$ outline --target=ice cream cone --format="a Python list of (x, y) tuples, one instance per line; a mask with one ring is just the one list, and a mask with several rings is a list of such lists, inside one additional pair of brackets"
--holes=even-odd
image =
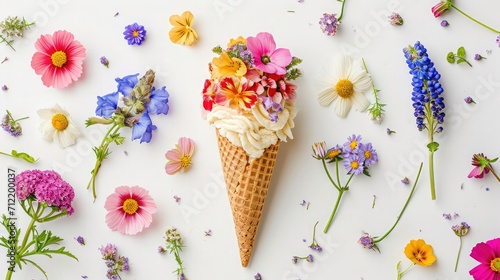
[(260, 158), (250, 159), (243, 148), (234, 145), (225, 137), (220, 135), (217, 129), (218, 144), (230, 205), (231, 206), (242, 266), (247, 267), (251, 257), (258, 228), (269, 187), (278, 152), (280, 141), (266, 149)]

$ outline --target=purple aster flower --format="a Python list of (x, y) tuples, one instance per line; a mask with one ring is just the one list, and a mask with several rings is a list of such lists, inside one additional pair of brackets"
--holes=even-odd
[(351, 154), (349, 157), (344, 158), (343, 164), (345, 168), (346, 168), (349, 174), (359, 175), (359, 174), (363, 173), (364, 169), (363, 162), (358, 155)]
[(365, 248), (369, 249), (373, 249), (373, 248), (375, 245), (373, 238), (367, 233), (364, 233), (360, 238), (358, 241), (358, 243), (362, 245)]
[(373, 148), (371, 143), (363, 144), (362, 142), (359, 146), (359, 153), (360, 157), (364, 159), (363, 165), (366, 166), (366, 167), (376, 163), (378, 160), (378, 156), (376, 152)]
[(487, 59), (479, 54), (475, 54), (474, 59), (474, 60), (478, 61), (483, 59)]
[(340, 145), (336, 145), (335, 147), (328, 149), (327, 153), (326, 154), (326, 158), (330, 160), (330, 162), (336, 159), (337, 160), (341, 160), (344, 152), (344, 150)]
[(105, 56), (101, 56), (103, 57), (100, 57), (100, 63), (108, 68), (109, 68), (109, 61)]
[(402, 25), (404, 21), (403, 22), (403, 18), (399, 15), (401, 14), (394, 12), (389, 16), (388, 15), (388, 19), (391, 25)]
[(162, 114), (166, 115), (168, 113), (169, 109), (168, 101), (169, 97), (169, 93), (167, 91), (165, 86), (164, 86), (159, 89), (154, 89), (154, 87), (150, 96), (150, 102), (149, 102), (147, 107), (147, 111), (152, 114)]
[(115, 80), (118, 84), (117, 88), (119, 92), (123, 94), (124, 96), (128, 96), (132, 91), (134, 87), (138, 82), (138, 79), (139, 73), (138, 73), (134, 75), (129, 75), (122, 78), (116, 78)]
[(261, 274), (259, 273), (257, 273), (254, 277), (255, 280), (262, 280)]
[(327, 35), (332, 36), (334, 36), (337, 32), (337, 30), (341, 22), (337, 20), (337, 14), (330, 14), (324, 13), (319, 22), (321, 30)]
[(152, 131), (157, 129), (158, 128), (154, 125), (153, 125), (150, 117), (148, 113), (144, 112), (141, 117), (137, 122), (135, 122), (132, 128), (132, 140), (135, 140), (140, 139), (140, 143), (144, 142), (148, 143), (151, 141), (152, 137)]
[(147, 31), (145, 30), (143, 26), (136, 23), (134, 23), (134, 24), (126, 26), (124, 31), (123, 33), (124, 37), (128, 42), (129, 46), (130, 45), (136, 44), (140, 46), (145, 39)]
[(442, 27), (445, 27), (449, 25), (450, 24), (446, 21), (448, 20), (442, 20), (440, 24), (441, 24)]
[(116, 92), (115, 93), (111, 93), (103, 96), (97, 96), (97, 107), (95, 111), (96, 115), (106, 118), (110, 118), (116, 110), (118, 106), (118, 98), (119, 94), (120, 93)]
[(347, 157), (349, 155), (358, 153), (358, 149), (360, 145), (361, 141), (361, 135), (355, 135), (353, 134), (352, 136), (348, 137), (348, 141), (345, 143), (344, 142), (343, 148), (344, 154), (348, 154), (343, 156)]
[(7, 91), (9, 88), (5, 85), (4, 85), (1, 87), (2, 91)]

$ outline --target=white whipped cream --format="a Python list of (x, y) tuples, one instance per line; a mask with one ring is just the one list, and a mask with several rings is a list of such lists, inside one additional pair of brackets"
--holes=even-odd
[(243, 148), (250, 158), (257, 158), (261, 157), (265, 149), (272, 145), (276, 144), (278, 140), (286, 142), (287, 138), (294, 139), (291, 130), (294, 126), (293, 120), (296, 115), (296, 111), (294, 107), (284, 105), (283, 111), (278, 114), (278, 121), (272, 122), (267, 112), (264, 108), (260, 100), (250, 111), (245, 111), (241, 112), (237, 110), (223, 106), (218, 106), (214, 105), (212, 111), (207, 114), (207, 121), (212, 124), (219, 130), (219, 134), (225, 137), (234, 145)]

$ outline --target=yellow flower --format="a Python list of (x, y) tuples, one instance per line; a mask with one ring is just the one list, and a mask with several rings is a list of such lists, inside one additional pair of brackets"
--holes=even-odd
[(177, 15), (172, 15), (169, 19), (170, 23), (174, 26), (169, 32), (169, 37), (172, 42), (178, 44), (185, 44), (189, 46), (193, 45), (197, 41), (198, 37), (197, 33), (192, 27), (193, 21), (194, 23), (194, 18), (193, 14), (189, 11), (185, 11), (181, 16)]
[(229, 43), (227, 45), (228, 48), (230, 48), (235, 45), (238, 44), (242, 44), (246, 45), (246, 39), (241, 36), (240, 35), (237, 39), (233, 39), (231, 38)]
[(244, 62), (238, 58), (233, 57), (231, 58), (226, 52), (222, 52), (220, 57), (215, 57), (211, 60), (214, 67), (212, 71), (212, 78), (215, 79), (222, 77), (236, 76), (240, 77), (246, 74), (247, 70), (246, 66)]
[(430, 266), (436, 261), (436, 257), (433, 253), (433, 249), (431, 245), (426, 244), (424, 240), (419, 239), (417, 240), (411, 240), (407, 245), (404, 250), (406, 257), (415, 264), (422, 266)]

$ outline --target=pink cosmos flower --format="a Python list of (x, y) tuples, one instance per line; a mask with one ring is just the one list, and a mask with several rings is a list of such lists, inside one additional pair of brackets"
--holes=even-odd
[(167, 174), (172, 175), (183, 170), (187, 170), (191, 164), (191, 158), (194, 152), (195, 144), (193, 140), (185, 137), (178, 138), (178, 144), (176, 144), (176, 148), (168, 151), (165, 156), (168, 160), (165, 166), (165, 170)]
[(273, 36), (269, 33), (265, 32), (261, 32), (256, 35), (256, 37), (247, 37), (247, 48), (252, 54), (254, 58), (254, 63), (257, 68), (263, 71), (268, 73), (281, 75), (286, 74), (286, 67), (291, 63), (292, 59), (291, 52), (287, 49), (282, 48), (276, 49), (276, 45)]
[(152, 216), (157, 210), (157, 208), (154, 201), (147, 190), (138, 186), (127, 187), (129, 186), (120, 186), (115, 189), (115, 192), (107, 197), (104, 207), (108, 212), (106, 216), (106, 223), (111, 230), (118, 231), (122, 234), (134, 235), (140, 232), (151, 224), (152, 220)]
[(80, 42), (75, 40), (73, 34), (64, 30), (60, 30), (51, 35), (49, 34), (43, 35), (36, 41), (35, 46), (37, 52), (32, 56), (31, 67), (34, 69), (36, 74), (41, 75), (43, 84), (48, 87), (61, 88), (66, 87), (74, 81), (78, 80), (82, 73), (82, 65), (86, 55), (86, 50)]
[(500, 238), (496, 238), (488, 241), (486, 243), (482, 242), (477, 244), (474, 248), (472, 248), (470, 256), (474, 259), (481, 263), (469, 271), (469, 274), (476, 280), (496, 280), (500, 279)]

